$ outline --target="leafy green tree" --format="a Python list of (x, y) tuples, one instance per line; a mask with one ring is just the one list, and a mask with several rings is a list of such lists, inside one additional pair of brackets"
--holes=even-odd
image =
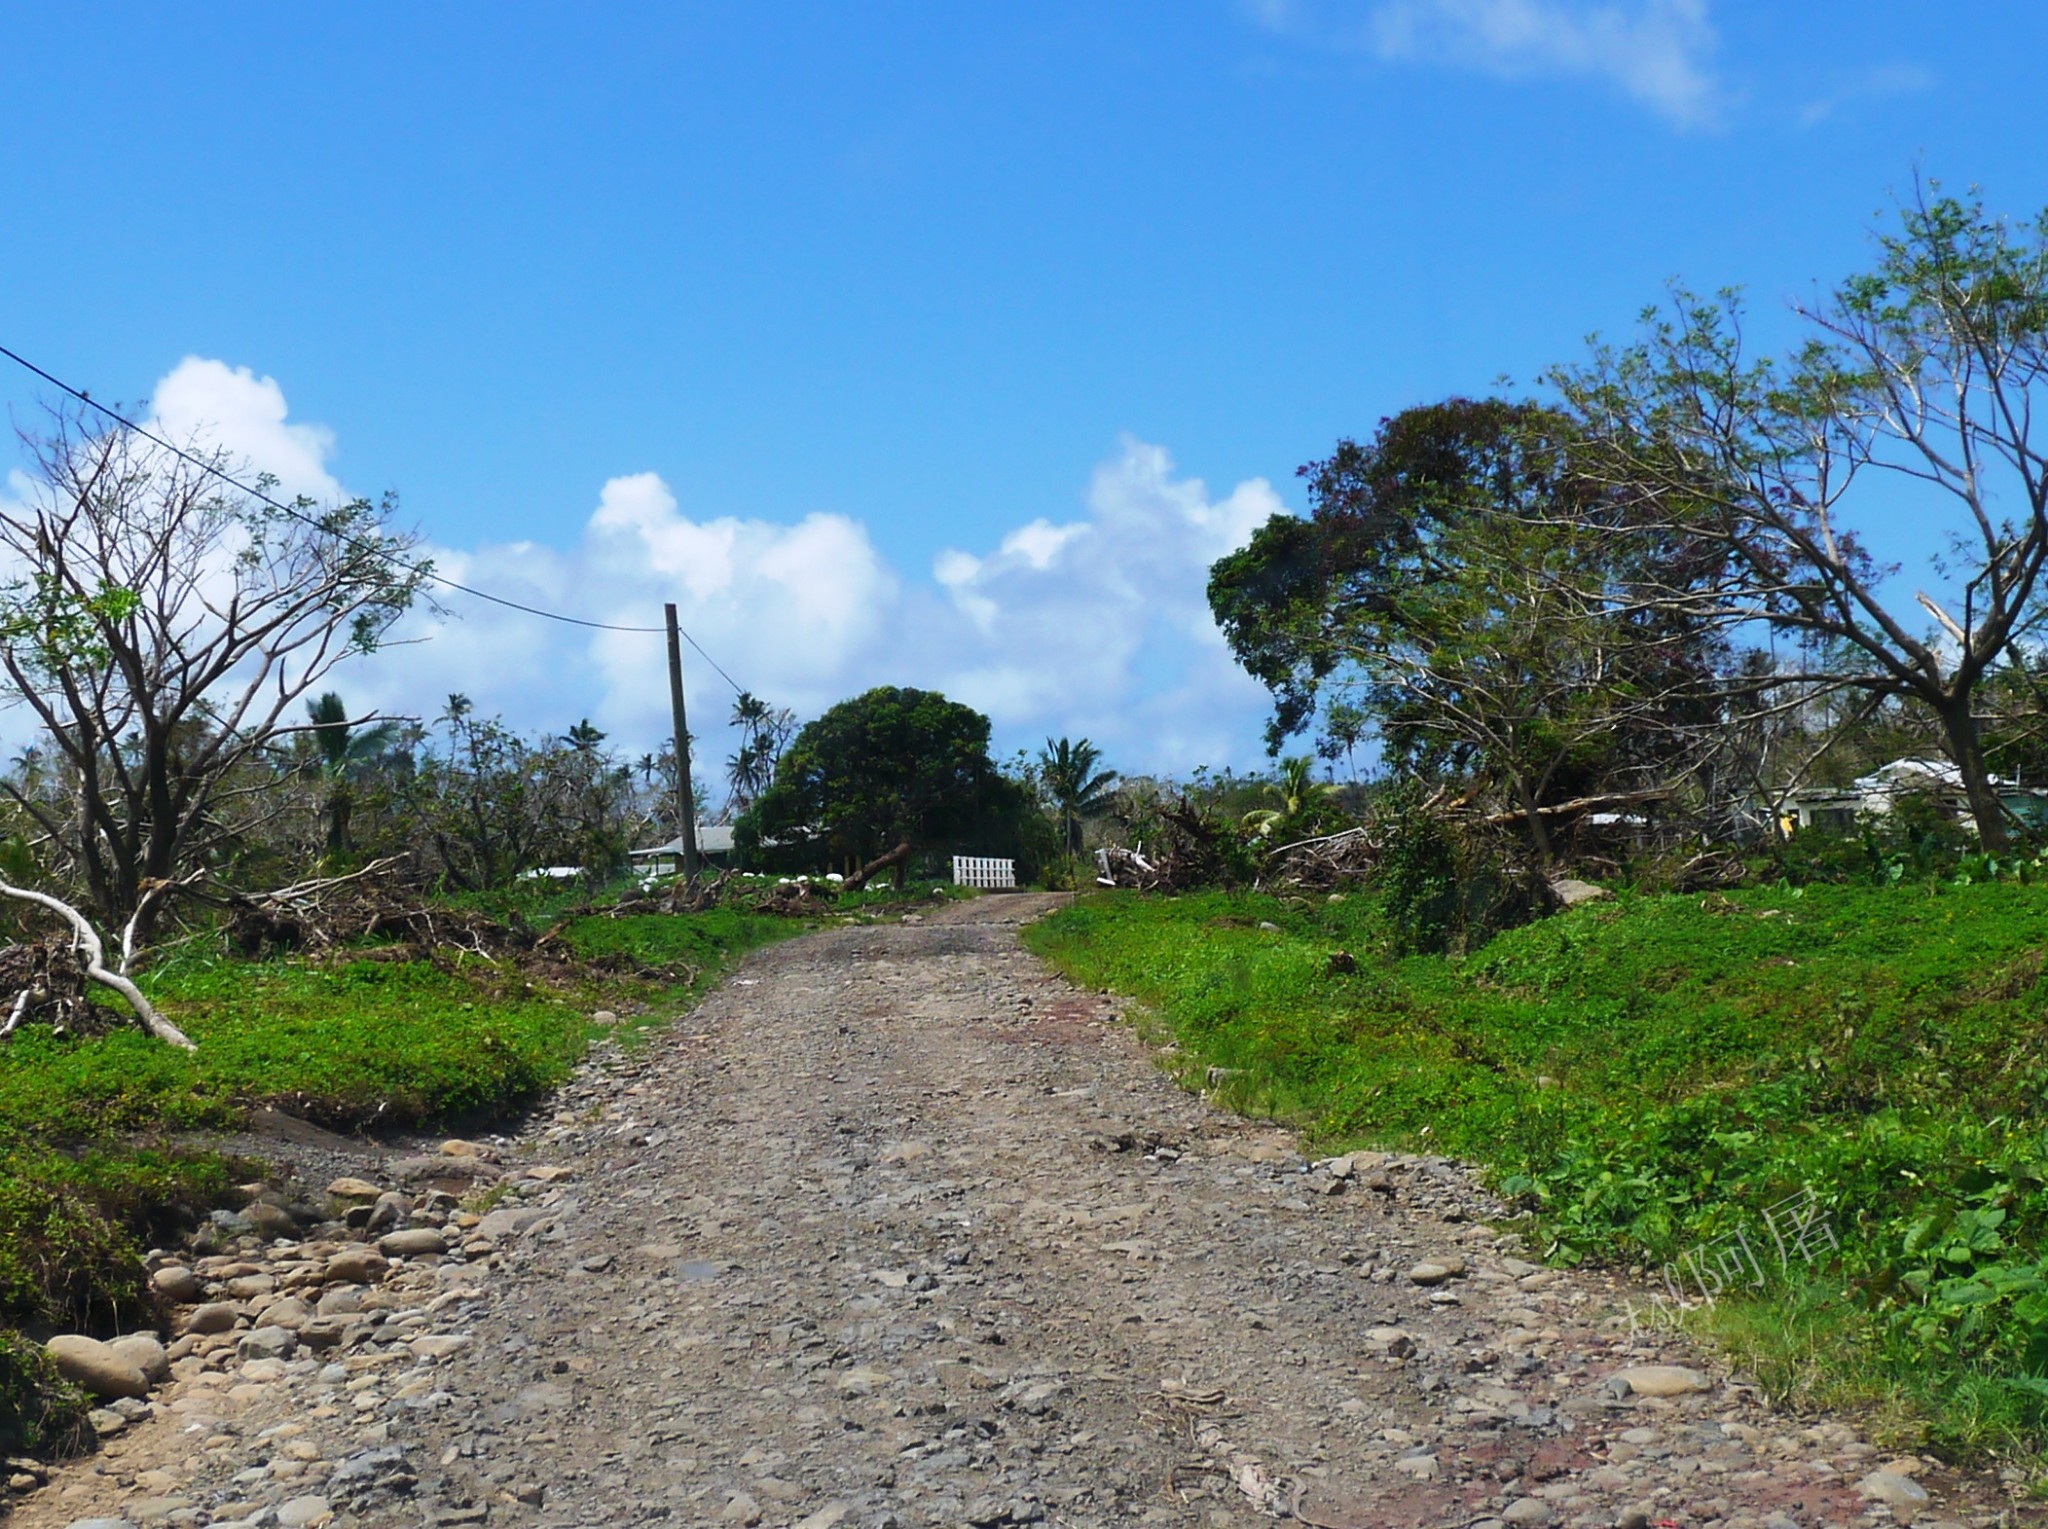
[(858, 864), (906, 840), (919, 852), (949, 845), (972, 846), (976, 853), (1001, 853), (1016, 836), (1019, 818), (1029, 810), (1021, 791), (1003, 777), (989, 757), (990, 724), (986, 717), (935, 692), (880, 686), (837, 705), (801, 729), (782, 756), (772, 783), (736, 826), (736, 846), (751, 862), (767, 847), (784, 863)]
[[(1722, 549), (1726, 572), (1713, 588), (1660, 591), (1661, 606), (1730, 625), (1758, 622), (1823, 640), (1843, 662), (1823, 679), (1869, 696), (1911, 699), (1937, 720), (1986, 847), (2004, 849), (2011, 835), (1988, 766), (1979, 705), (1985, 682), (2039, 632), (2043, 567), (2048, 564), (2048, 449), (2033, 421), (2048, 417), (2048, 211), (2022, 225), (1987, 216), (1979, 201), (1933, 195), (1933, 186), (1900, 209), (1897, 228), (1880, 234), (1875, 267), (1796, 310), (1809, 336), (1782, 360), (1752, 355), (1737, 294), (1705, 299), (1675, 288), (1668, 309), (1645, 312), (1640, 339), (1626, 347), (1596, 346), (1589, 361), (1552, 375), (1588, 444), (1581, 461), (1606, 494), (1628, 501), (1645, 531), (1671, 531)], [(1858, 536), (1856, 521), (1865, 502), (1904, 504), (1945, 543), (1942, 593), (1897, 582)]]
[(625, 868), (630, 833), (639, 816), (630, 767), (587, 740), (522, 738), (496, 718), (478, 718), (465, 698), (457, 696), (443, 714), (441, 741), (424, 751), (408, 775), (392, 787), (391, 849), (413, 849), (444, 884), (467, 891), (503, 888), (528, 870), (543, 866), (578, 866), (592, 884), (600, 884)]
[(453, 695), (442, 719), (448, 735), (445, 746), (427, 755), (408, 787), (406, 818), (416, 825), (444, 882), (465, 891), (498, 888), (540, 861), (540, 844), (547, 827), (532, 760), (535, 750), (498, 720), (476, 718), (467, 697)]
[(388, 720), (366, 728), (349, 720), (346, 705), (337, 693), (328, 690), (307, 705), (318, 766), (326, 791), (327, 847), (330, 857), (346, 857), (351, 851), (350, 824), (354, 803), (354, 787), (378, 764), (397, 738), (399, 724)]
[(1056, 740), (1049, 738), (1039, 755), (1035, 773), (1037, 785), (1051, 803), (1058, 818), (1062, 848), (1070, 863), (1083, 849), (1083, 824), (1088, 820), (1101, 816), (1111, 805), (1118, 776), (1116, 771), (1098, 768), (1103, 757), (1101, 750), (1086, 738), (1076, 741), (1063, 737)]
[(1269, 747), (1308, 726), (1326, 687), (1376, 723), (1389, 756), (1426, 775), (1475, 778), (1520, 811), (1539, 856), (1552, 855), (1548, 812), (1565, 799), (1672, 774), (1709, 737), (1723, 646), (1712, 628), (1638, 596), (1640, 590), (1696, 585), (1713, 559), (1682, 537), (1619, 536), (1613, 509), (1577, 471), (1571, 422), (1534, 404), (1454, 399), (1388, 419), (1369, 443), (1342, 441), (1331, 458), (1307, 465), (1312, 516), (1277, 516), (1212, 570), (1208, 597), (1235, 655), (1276, 697)]

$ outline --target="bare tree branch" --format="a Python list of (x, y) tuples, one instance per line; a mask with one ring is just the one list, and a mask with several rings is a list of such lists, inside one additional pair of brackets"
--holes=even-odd
[[(161, 1016), (124, 970), (112, 970), (106, 966), (103, 940), (87, 918), (69, 904), (49, 894), (34, 889), (20, 888), (0, 879), (0, 895), (36, 904), (58, 915), (71, 926), (77, 946), (85, 952), (85, 976), (117, 993), (129, 1006), (139, 1026), (150, 1035), (182, 1049), (193, 1050), (197, 1047), (182, 1031)], [(24, 1011), (19, 997), (6, 1029), (12, 1031)]]

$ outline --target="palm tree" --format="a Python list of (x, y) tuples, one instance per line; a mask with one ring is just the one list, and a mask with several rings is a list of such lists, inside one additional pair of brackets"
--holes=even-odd
[(41, 790), (48, 772), (48, 755), (40, 745), (31, 743), (22, 748), (15, 756), (10, 767), (14, 780), (24, 795), (34, 796)]
[(1082, 822), (1099, 815), (1108, 808), (1118, 772), (1096, 769), (1102, 758), (1102, 751), (1085, 738), (1074, 742), (1065, 737), (1049, 739), (1039, 757), (1041, 786), (1059, 816), (1063, 846), (1070, 862), (1082, 849)]
[(592, 754), (608, 734), (595, 728), (588, 718), (581, 719), (560, 739), (578, 754)]
[(1300, 831), (1311, 828), (1316, 818), (1326, 811), (1335, 794), (1334, 787), (1328, 782), (1316, 780), (1314, 773), (1315, 760), (1311, 754), (1287, 758), (1283, 763), (1280, 774), (1271, 788), (1278, 796), (1278, 806), (1256, 809), (1244, 815), (1244, 826), (1263, 838), (1290, 837)]
[(726, 761), (729, 790), (726, 814), (729, 818), (748, 809), (772, 782), (782, 748), (794, 726), (793, 712), (778, 710), (750, 692), (741, 691), (736, 698), (729, 722), (741, 732), (740, 747)]
[(637, 762), (637, 767), (643, 777), (644, 784), (651, 790), (656, 772), (662, 762), (652, 753), (643, 753)]
[(308, 704), (311, 733), (318, 755), (320, 772), (327, 783), (328, 852), (331, 857), (345, 856), (350, 850), (349, 832), (353, 785), (379, 763), (398, 735), (398, 724), (388, 720), (360, 731), (347, 720), (347, 708), (339, 695), (329, 690)]
[(751, 739), (742, 743), (738, 750), (728, 758), (725, 764), (729, 787), (728, 816), (744, 812), (769, 784), (768, 773), (771, 767), (763, 749)]

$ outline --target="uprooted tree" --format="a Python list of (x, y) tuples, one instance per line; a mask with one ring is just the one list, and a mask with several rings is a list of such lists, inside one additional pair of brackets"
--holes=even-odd
[[(83, 410), (53, 413), (44, 433), (23, 436), (35, 467), (20, 498), (0, 502), (0, 671), (46, 732), (54, 763), (36, 782), (0, 781), (41, 863), (130, 953), (147, 942), (166, 902), (165, 890), (203, 870), (218, 869), (275, 808), (284, 766), (279, 736), (299, 730), (293, 708), (340, 660), (371, 649), (419, 594), (428, 573), (403, 559), (414, 540), (389, 529), (392, 502), (278, 503), (266, 478), (252, 494), (229, 482), (230, 460), (216, 451), (178, 453), (123, 425), (100, 429)], [(31, 899), (68, 918), (70, 903), (43, 891)]]

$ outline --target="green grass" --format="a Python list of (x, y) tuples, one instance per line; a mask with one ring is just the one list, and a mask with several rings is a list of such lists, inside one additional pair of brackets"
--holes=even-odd
[[(1937, 1450), (2037, 1452), (2048, 1433), (2048, 1268), (2040, 1243), (2048, 1222), (2048, 1026), (2043, 1026), (2048, 889), (2011, 885), (1756, 890), (1734, 896), (1624, 898), (1514, 930), (1468, 958), (1395, 957), (1373, 899), (1289, 904), (1248, 896), (1092, 897), (1030, 929), (1026, 938), (1074, 978), (1135, 995), (1171, 1030), (1190, 1080), (1227, 1068), (1229, 1102), (1297, 1123), (1328, 1147), (1374, 1144), (1442, 1151), (1482, 1163), (1498, 1187), (1530, 1209), (1537, 1242), (1551, 1258), (1666, 1266), (1689, 1287), (1688, 1253), (1735, 1254), (1736, 1236), (1760, 1254), (1766, 1296), (1717, 1302), (1707, 1322), (1779, 1391), (1819, 1398), (1886, 1396)], [(1840, 1248), (1780, 1259), (1769, 1235), (1803, 1196)], [(1328, 955), (1341, 947), (1359, 959), (1355, 974), (1333, 974)]]
[(198, 1044), (194, 1054), (173, 1049), (125, 1027), (85, 1040), (27, 1025), (0, 1047), (0, 1450), (55, 1434), (8, 1398), (34, 1392), (4, 1330), (109, 1329), (149, 1319), (139, 1250), (227, 1197), (249, 1171), (214, 1154), (175, 1150), (165, 1144), (174, 1131), (234, 1127), (251, 1107), (265, 1104), (339, 1130), (436, 1126), (473, 1129), (515, 1113), (568, 1076), (595, 1032), (588, 1016), (599, 1007), (658, 1018), (676, 1012), (735, 956), (804, 928), (789, 919), (719, 909), (697, 915), (578, 919), (565, 933), (577, 956), (625, 955), (644, 968), (687, 966), (699, 974), (694, 984), (591, 973), (550, 982), (475, 956), (426, 961), (276, 959), (259, 963), (183, 953), (145, 975), (151, 996)]

